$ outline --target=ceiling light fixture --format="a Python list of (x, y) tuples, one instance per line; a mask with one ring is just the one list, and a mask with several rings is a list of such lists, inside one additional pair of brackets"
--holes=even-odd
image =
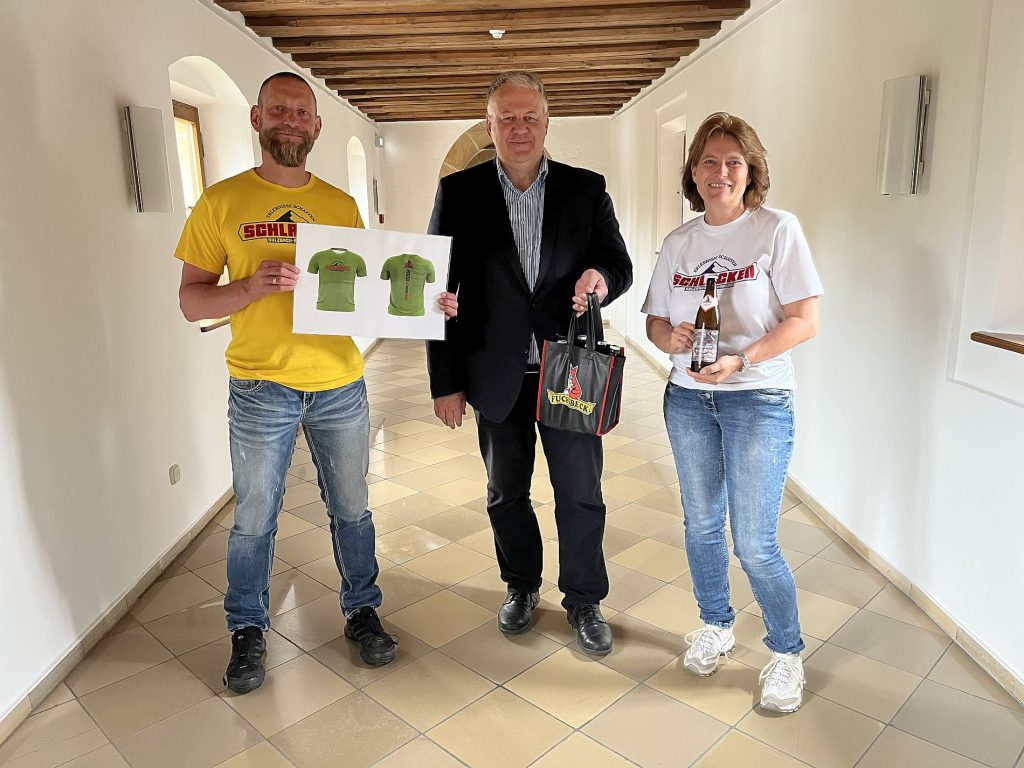
[(507, 31), (503, 29), (489, 29), (489, 33), (493, 38), (497, 40), (502, 38)]

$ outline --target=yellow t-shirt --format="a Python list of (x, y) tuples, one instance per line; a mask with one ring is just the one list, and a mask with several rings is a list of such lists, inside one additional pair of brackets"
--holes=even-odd
[[(226, 266), (231, 281), (253, 276), (262, 261), (269, 259), (295, 263), (296, 224), (307, 223), (353, 227), (363, 227), (356, 204), (351, 196), (312, 175), (308, 184), (297, 188), (284, 187), (268, 182), (251, 170), (217, 183), (204, 192), (186, 222), (174, 256), (210, 273), (221, 274)], [(271, 294), (230, 315), (232, 338), (225, 354), (229, 373), (236, 378), (267, 380), (302, 391), (321, 391), (349, 384), (363, 376), (363, 359), (350, 337), (292, 333), (293, 293), (283, 292)]]

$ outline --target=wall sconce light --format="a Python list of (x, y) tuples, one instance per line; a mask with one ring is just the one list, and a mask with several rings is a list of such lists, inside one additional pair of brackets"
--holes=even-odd
[(883, 100), (876, 177), (876, 189), (878, 194), (886, 195), (917, 194), (923, 163), (923, 146), (930, 93), (925, 75), (914, 75), (886, 80), (883, 86)]
[(384, 137), (378, 134), (375, 137), (375, 143), (376, 147), (380, 148), (384, 148)]
[(507, 31), (504, 29), (491, 29), (487, 32), (496, 40), (501, 39)]
[(156, 108), (125, 106), (124, 111), (124, 125), (128, 147), (130, 179), (138, 212), (172, 212), (173, 208), (167, 162), (162, 111)]

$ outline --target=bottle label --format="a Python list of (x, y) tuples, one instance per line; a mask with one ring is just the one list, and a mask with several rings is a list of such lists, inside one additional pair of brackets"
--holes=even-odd
[(700, 306), (702, 310), (707, 311), (717, 307), (719, 303), (718, 296), (709, 296), (705, 295), (700, 302)]
[(694, 362), (706, 365), (716, 362), (718, 356), (719, 334), (718, 330), (703, 329), (695, 330), (691, 359)]

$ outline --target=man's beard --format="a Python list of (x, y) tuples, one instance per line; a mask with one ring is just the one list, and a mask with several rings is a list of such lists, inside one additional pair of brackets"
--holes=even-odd
[(302, 166), (315, 141), (310, 134), (303, 134), (301, 142), (297, 143), (290, 140), (281, 140), (277, 138), (278, 130), (274, 129), (266, 129), (259, 132), (260, 146), (269, 153), (277, 164), (287, 167), (297, 167)]

